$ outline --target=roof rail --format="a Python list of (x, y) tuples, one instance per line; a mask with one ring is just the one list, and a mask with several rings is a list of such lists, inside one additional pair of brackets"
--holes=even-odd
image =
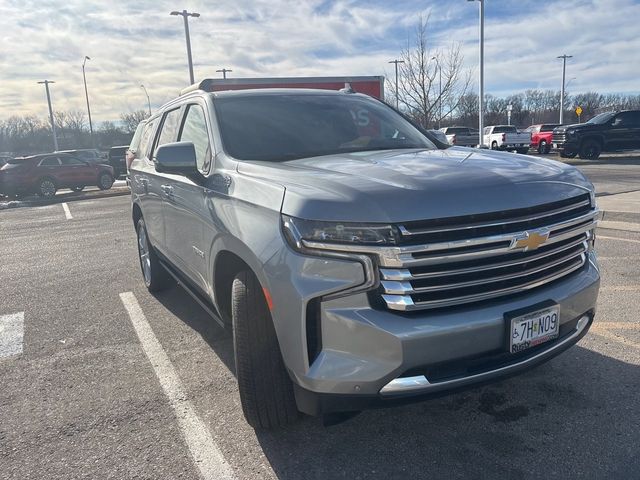
[(202, 90), (206, 91), (211, 88), (212, 83), (212, 79), (204, 79), (199, 82), (189, 86), (180, 91), (180, 96), (182, 96), (195, 91)]

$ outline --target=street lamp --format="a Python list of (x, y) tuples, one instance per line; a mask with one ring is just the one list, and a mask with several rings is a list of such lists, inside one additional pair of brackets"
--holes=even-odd
[[(479, 70), (479, 146), (483, 147), (483, 121), (484, 99), (484, 0), (477, 0), (479, 3), (479, 62)], [(476, 0), (467, 0), (471, 2)]]
[(148, 104), (149, 116), (151, 116), (151, 110), (150, 99), (146, 88), (143, 83), (139, 86), (144, 90), (144, 92), (147, 98)]
[(49, 112), (53, 136), (54, 146), (54, 151), (58, 151), (58, 145), (56, 132), (50, 95), (49, 84), (56, 83), (53, 81), (45, 80), (37, 82), (39, 84), (44, 84), (45, 86)]
[(388, 62), (390, 65), (391, 63), (395, 64), (395, 89), (396, 105), (396, 109), (400, 108), (399, 107), (398, 85), (398, 64), (401, 63), (406, 63), (402, 60), (396, 59), (393, 60)]
[(169, 15), (176, 16), (183, 16), (185, 32), (187, 50), (188, 62), (190, 78), (190, 84), (194, 84), (195, 82), (194, 78), (193, 67), (190, 38), (188, 21), (188, 17), (192, 17), (196, 18), (201, 17), (199, 13), (192, 12), (188, 12), (186, 9), (181, 12), (177, 11), (172, 11)]
[(436, 62), (439, 72), (439, 108), (438, 129), (442, 128), (441, 127), (442, 113), (442, 69), (440, 64), (438, 58), (434, 56), (434, 57), (430, 58)]
[(562, 83), (561, 94), (560, 105), (559, 124), (563, 124), (564, 107), (565, 87), (566, 62), (566, 60), (573, 56), (564, 54), (556, 58), (563, 60)]
[(222, 73), (223, 75), (223, 79), (225, 79), (227, 78), (226, 74), (234, 71), (233, 70), (224, 68), (223, 68), (215, 71), (218, 73)]
[(91, 60), (91, 58), (87, 56), (85, 56), (83, 61), (82, 68), (84, 84), (85, 94), (87, 106), (89, 123), (90, 131), (90, 135), (93, 143), (93, 134), (91, 114), (89, 99), (88, 94), (86, 78), (85, 69), (85, 65), (87, 60)]

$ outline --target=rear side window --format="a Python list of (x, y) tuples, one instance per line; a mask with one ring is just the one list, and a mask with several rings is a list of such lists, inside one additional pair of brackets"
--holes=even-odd
[(132, 143), (131, 148), (134, 152), (136, 158), (144, 158), (148, 156), (148, 151), (151, 143), (152, 135), (154, 129), (155, 121), (153, 122), (149, 122), (144, 125), (139, 139), (139, 144)]
[(59, 161), (57, 157), (47, 157), (40, 162), (40, 166), (57, 166), (59, 165)]
[(62, 165), (85, 165), (85, 163), (73, 157), (61, 156), (60, 158), (59, 156)]
[(517, 131), (516, 127), (514, 126), (498, 126), (494, 128), (493, 133), (516, 133)]
[(174, 142), (177, 137), (177, 133), (179, 125), (180, 117), (180, 108), (175, 109), (170, 111), (165, 114), (162, 125), (161, 130), (156, 147), (169, 143)]
[(211, 162), (211, 147), (206, 122), (204, 110), (200, 105), (193, 104), (188, 106), (187, 111), (179, 139), (181, 141), (193, 142), (195, 148), (197, 164), (198, 169), (203, 172), (207, 172)]

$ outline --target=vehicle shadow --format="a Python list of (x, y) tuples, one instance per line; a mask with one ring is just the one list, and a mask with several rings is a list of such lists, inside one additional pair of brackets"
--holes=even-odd
[(640, 469), (640, 458), (637, 454), (640, 443), (640, 417), (636, 394), (640, 372), (640, 367), (610, 358), (577, 346), (550, 362), (521, 376), (458, 394), (400, 408), (368, 411), (343, 424), (326, 428), (316, 419), (307, 418), (298, 424), (276, 432), (257, 432), (257, 438), (278, 479), (430, 478), (636, 478)]
[(235, 376), (235, 370), (232, 333), (230, 328), (223, 328), (218, 325), (204, 309), (195, 301), (178, 285), (175, 285), (165, 291), (154, 293), (154, 297), (170, 312), (195, 331), (210, 345), (221, 360), (231, 373)]
[[(303, 416), (298, 423), (275, 431), (255, 431), (256, 437), (277, 478), (282, 480), (315, 479), (405, 479), (498, 478), (502, 479), (545, 478), (637, 478), (640, 470), (640, 411), (637, 400), (640, 366), (624, 362), (578, 345), (549, 362), (522, 375), (483, 387), (403, 407), (367, 411), (341, 424), (324, 428), (321, 419)], [(179, 286), (154, 295), (164, 307), (202, 336), (229, 370), (235, 372), (231, 331), (219, 327)]]

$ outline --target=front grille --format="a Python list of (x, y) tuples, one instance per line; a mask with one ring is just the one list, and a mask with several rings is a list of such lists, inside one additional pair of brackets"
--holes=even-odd
[[(590, 241), (596, 224), (597, 212), (592, 206), (589, 194), (535, 207), (478, 215), (419, 222), (409, 222), (399, 226), (403, 240), (399, 247), (390, 247), (378, 253), (380, 281), (379, 294), (388, 309), (407, 311), (447, 307), (477, 302), (530, 290), (557, 280), (578, 270), (585, 265)], [(535, 243), (525, 245), (528, 237), (545, 239), (540, 247)]]
[(552, 142), (555, 143), (562, 144), (566, 142), (566, 134), (564, 133), (556, 133), (554, 132), (552, 136)]

